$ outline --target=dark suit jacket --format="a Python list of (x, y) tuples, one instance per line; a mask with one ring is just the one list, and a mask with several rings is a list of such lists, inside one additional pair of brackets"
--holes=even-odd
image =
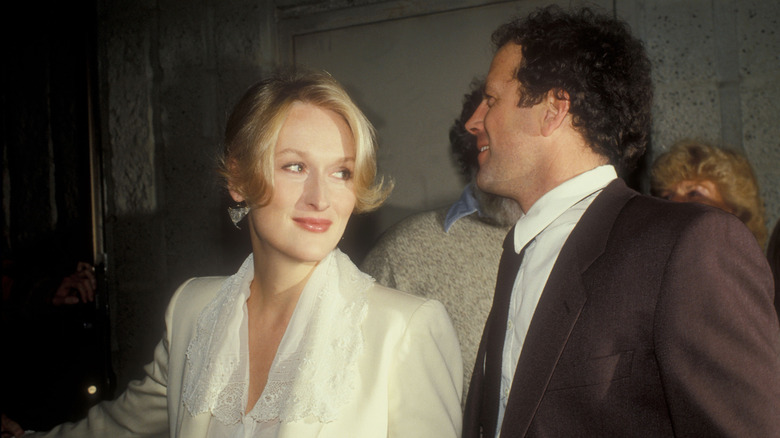
[[(563, 247), (538, 303), (519, 359), (501, 432), (501, 438), (528, 436), (562, 437), (583, 436), (612, 437), (643, 436), (714, 436), (759, 437), (780, 436), (780, 329), (773, 305), (774, 290), (769, 267), (753, 236), (736, 217), (716, 209), (694, 204), (677, 204), (637, 194), (618, 179), (607, 186), (588, 208)], [(477, 359), (464, 418), (464, 437), (480, 437), (480, 420), (478, 413), (482, 389), (484, 344)]]

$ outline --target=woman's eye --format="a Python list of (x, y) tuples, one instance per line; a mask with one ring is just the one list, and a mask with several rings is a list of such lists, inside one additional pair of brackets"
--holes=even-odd
[(341, 178), (339, 179), (347, 180), (351, 179), (352, 174), (351, 170), (347, 169), (342, 169), (332, 174), (337, 178)]
[(303, 164), (299, 163), (293, 163), (282, 166), (282, 169), (297, 173), (303, 172), (304, 168)]

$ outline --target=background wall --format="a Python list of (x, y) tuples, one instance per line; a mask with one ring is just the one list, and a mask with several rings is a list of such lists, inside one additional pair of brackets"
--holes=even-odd
[(529, 11), (546, 3), (538, 1), (522, 1), (470, 6), (465, 4), (436, 13), (411, 13), (403, 18), (383, 19), (381, 4), (373, 8), (376, 12), (368, 16), (355, 16), (348, 26), (339, 21), (335, 28), (330, 19), (311, 24), (309, 19), (289, 20), (280, 33), (280, 40), (292, 42), (291, 62), (325, 69), (342, 81), (377, 128), (380, 149), (378, 159), (382, 171), (394, 179), (396, 186), (385, 207), (371, 217), (374, 228), (362, 227), (362, 238), (369, 242), (382, 230), (413, 212), (432, 209), (450, 204), (461, 195), (463, 181), (450, 154), (449, 129), (460, 113), (463, 98), (473, 78), (484, 78), (492, 58), (492, 48), (488, 39), (493, 30), (510, 16)]
[[(535, 0), (503, 1), (451, 0), (99, 0), (96, 5), (103, 165), (106, 200), (105, 233), (108, 258), (108, 285), (114, 321), (114, 363), (121, 389), (131, 377), (139, 376), (163, 330), (162, 317), (166, 302), (179, 283), (192, 276), (230, 274), (250, 250), (242, 233), (233, 229), (226, 215), (227, 198), (213, 172), (226, 115), (243, 90), (281, 63), (296, 61), (327, 69), (344, 82), (376, 124), (381, 138), (380, 169), (396, 179), (397, 189), (385, 207), (375, 215), (353, 220), (345, 247), (357, 257), (387, 225), (413, 212), (453, 202), (460, 192), (459, 179), (447, 153), (447, 129), (457, 115), (471, 76), (486, 74), (490, 57), (489, 33), (514, 11), (523, 12), (544, 3)], [(780, 91), (780, 36), (777, 32), (780, 8), (775, 0), (602, 0), (594, 4), (625, 19), (646, 43), (655, 69), (656, 99), (651, 159), (681, 137), (698, 137), (726, 144), (745, 152), (757, 171), (771, 227), (780, 216), (780, 126), (776, 121)]]

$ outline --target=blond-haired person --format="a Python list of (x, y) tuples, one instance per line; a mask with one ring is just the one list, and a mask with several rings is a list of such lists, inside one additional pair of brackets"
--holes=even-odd
[(324, 73), (283, 73), (249, 88), (228, 120), (221, 170), (232, 199), (242, 204), (230, 214), (237, 223), (245, 214), (253, 251), (235, 275), (228, 278), (195, 278), (182, 285), (172, 298), (166, 314), (166, 332), (142, 381), (135, 382), (115, 401), (95, 406), (83, 422), (56, 427), (48, 436), (297, 437), (459, 437), (461, 418), (462, 363), (456, 334), (442, 304), (379, 286), (336, 248), (351, 214), (377, 208), (387, 196), (390, 186), (376, 181), (375, 144), (372, 126), (335, 80)]
[(702, 141), (688, 139), (677, 143), (655, 160), (651, 172), (651, 190), (654, 195), (677, 202), (695, 202), (713, 206), (734, 214), (749, 228), (763, 249), (765, 246), (767, 235), (763, 202), (760, 195), (758, 183), (750, 164), (744, 156), (734, 151), (717, 147)]

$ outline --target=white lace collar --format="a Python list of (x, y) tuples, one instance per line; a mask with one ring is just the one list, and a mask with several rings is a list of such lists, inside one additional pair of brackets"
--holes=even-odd
[[(310, 415), (325, 423), (334, 420), (340, 407), (350, 400), (357, 382), (357, 360), (363, 348), (361, 326), (367, 311), (367, 292), (375, 280), (359, 270), (346, 255), (335, 249), (318, 264), (302, 292), (270, 369), (268, 381), (260, 398), (247, 416), (258, 422), (295, 422)], [(207, 305), (198, 317), (196, 333), (187, 349), (187, 370), (184, 377), (183, 401), (192, 416), (208, 411), (227, 426), (242, 421), (248, 383), (248, 357), (241, 354), (241, 325), (244, 320), (243, 307), (249, 293), (249, 284), (254, 276), (253, 258), (251, 254), (236, 274), (226, 279), (214, 300)]]

